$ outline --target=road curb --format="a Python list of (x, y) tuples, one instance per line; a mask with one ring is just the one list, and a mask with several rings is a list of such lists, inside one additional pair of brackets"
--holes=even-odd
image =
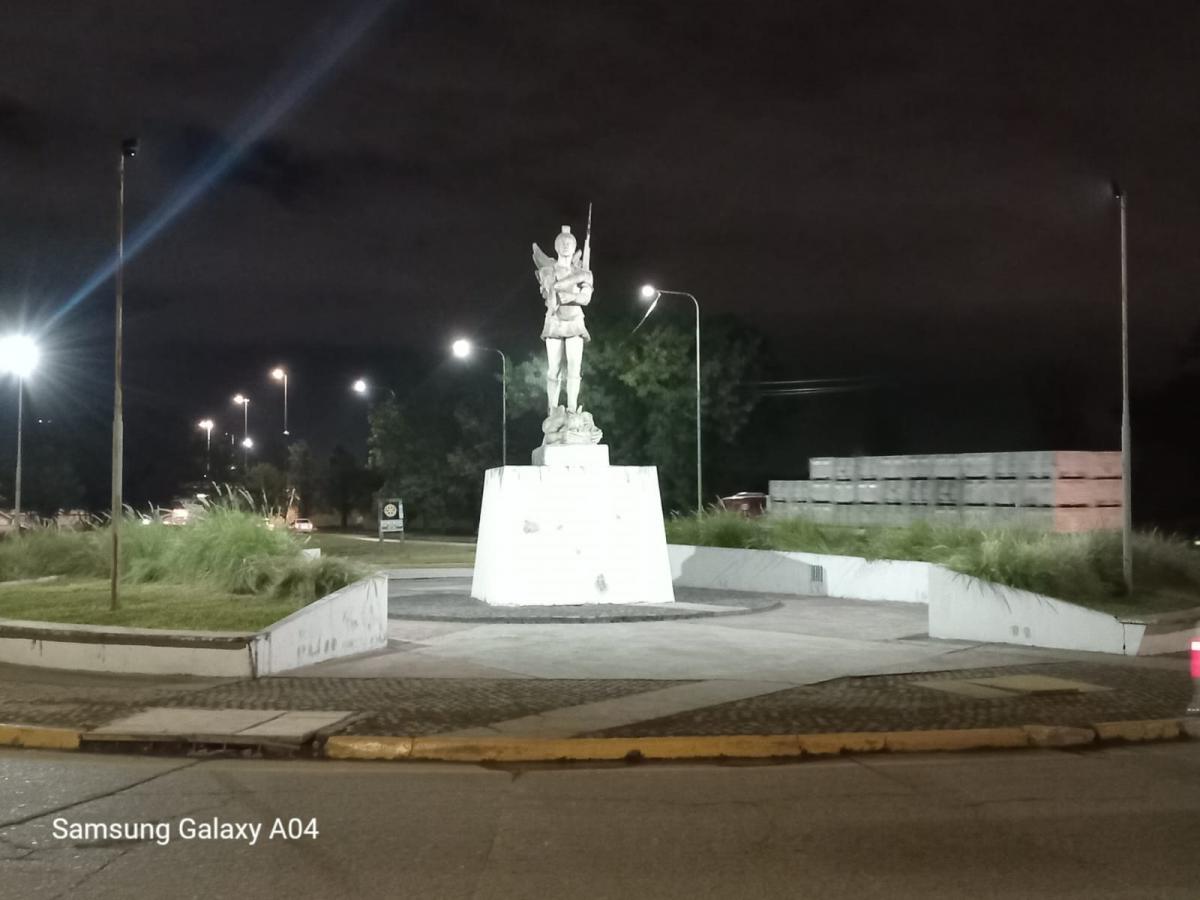
[(1147, 741), (1179, 739), (1184, 733), (1184, 722), (1179, 719), (1159, 719), (1157, 720), (1138, 720), (1098, 723), (1093, 726), (1100, 741), (1143, 742)]
[[(1200, 717), (1095, 723), (1092, 727), (1030, 725), (992, 728), (767, 735), (707, 735), (651, 737), (585, 737), (563, 738), (514, 737), (456, 738), (441, 736), (332, 735), (314, 748), (314, 756), (337, 760), (411, 760), (479, 763), (728, 759), (781, 759), (884, 752), (948, 752), (997, 749), (1085, 747), (1121, 743), (1200, 739)], [(61, 727), (0, 723), (0, 747), (65, 750), (95, 750), (86, 732)], [(185, 753), (193, 736), (180, 735), (179, 750)]]
[(831, 755), (883, 752), (945, 752), (992, 749), (1080, 747), (1118, 742), (1186, 739), (1195, 732), (1185, 720), (1146, 720), (1114, 723), (1100, 723), (1092, 727), (1032, 725), (994, 728), (772, 735), (683, 736), (628, 738), (554, 738), (516, 737), (472, 738), (342, 735), (329, 737), (320, 751), (325, 758), (343, 760), (413, 760), (487, 763), (577, 761), (798, 758)]
[(0, 746), (43, 749), (78, 750), (80, 745), (80, 732), (64, 728), (18, 724), (0, 723)]

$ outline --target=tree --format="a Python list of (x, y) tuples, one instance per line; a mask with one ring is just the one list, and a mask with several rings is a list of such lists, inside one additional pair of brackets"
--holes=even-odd
[(458, 532), (471, 531), (478, 521), (484, 470), (500, 463), (499, 405), (487, 379), (465, 377), (458, 371), (451, 376), (439, 372), (404, 397), (382, 400), (372, 410), (370, 444), (372, 463), (382, 483), (385, 495), (403, 498), (409, 522), (419, 529)]
[(265, 511), (285, 508), (287, 479), (283, 472), (270, 463), (260, 462), (251, 466), (246, 474), (245, 487), (255, 501), (263, 504)]
[(298, 501), (300, 517), (306, 517), (310, 514), (318, 491), (319, 479), (316, 462), (306, 441), (300, 440), (291, 444), (288, 448), (287, 471), (287, 480), (289, 488), (295, 491)]
[(372, 493), (379, 484), (375, 474), (358, 462), (356, 458), (340, 444), (334, 449), (329, 461), (325, 481), (325, 496), (328, 501), (340, 515), (342, 528), (347, 528), (350, 513), (357, 509), (365, 509), (371, 505)]

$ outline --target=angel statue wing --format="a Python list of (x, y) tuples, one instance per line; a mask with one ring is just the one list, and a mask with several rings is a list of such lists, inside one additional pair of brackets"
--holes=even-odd
[(550, 257), (541, 250), (537, 243), (533, 243), (532, 248), (532, 256), (535, 267), (535, 270), (539, 271), (549, 266), (552, 267), (555, 262), (554, 258)]
[(558, 307), (557, 295), (551, 287), (554, 281), (554, 270), (555, 260), (543, 252), (536, 242), (532, 244), (532, 255), (535, 268), (535, 275), (538, 281), (548, 311), (552, 311)]

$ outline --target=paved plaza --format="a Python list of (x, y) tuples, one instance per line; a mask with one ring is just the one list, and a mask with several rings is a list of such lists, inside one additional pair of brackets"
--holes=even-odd
[[(758, 608), (744, 614), (654, 621), (492, 622), (392, 618), (386, 650), (256, 680), (113, 676), (6, 667), (0, 680), (0, 722), (67, 727), (109, 735), (145, 736), (171, 732), (206, 737), (266, 735), (300, 744), (334, 734), (544, 738), (778, 734), (975, 728), (1034, 724), (1080, 726), (1101, 722), (1182, 717), (1195, 701), (1186, 658), (1145, 658), (932, 640), (925, 633), (925, 608), (919, 605), (803, 597), (728, 595), (689, 590), (686, 600), (696, 606)], [(465, 597), (470, 583), (461, 569), (393, 579), (392, 615), (407, 615), (440, 594), (455, 602)], [(216, 716), (237, 709), (256, 714)]]

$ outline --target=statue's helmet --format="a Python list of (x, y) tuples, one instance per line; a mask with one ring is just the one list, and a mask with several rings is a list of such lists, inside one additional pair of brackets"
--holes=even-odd
[(577, 246), (576, 238), (571, 233), (570, 226), (562, 226), (561, 233), (555, 238), (554, 245), (555, 250), (560, 256), (569, 257), (573, 256)]

